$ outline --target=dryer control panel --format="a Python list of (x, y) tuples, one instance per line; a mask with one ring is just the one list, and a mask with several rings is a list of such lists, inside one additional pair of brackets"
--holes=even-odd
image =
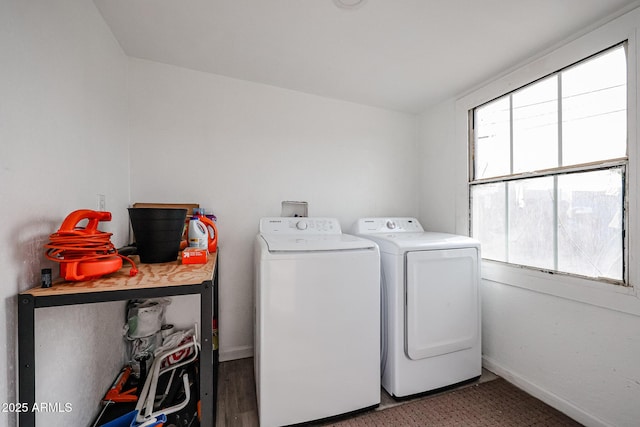
[(342, 234), (340, 224), (336, 218), (320, 218), (298, 217), (267, 217), (260, 220), (260, 233), (265, 234), (284, 234), (288, 235), (307, 234)]
[(356, 234), (367, 234), (382, 233), (411, 232), (409, 233), (424, 232), (423, 228), (416, 218), (404, 217), (379, 217), (377, 218), (362, 218), (357, 221), (353, 231)]

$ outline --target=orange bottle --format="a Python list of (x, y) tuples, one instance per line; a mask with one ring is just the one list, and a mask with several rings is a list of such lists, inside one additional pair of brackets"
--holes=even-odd
[(218, 231), (215, 222), (204, 215), (199, 215), (198, 218), (206, 227), (208, 231), (208, 249), (209, 253), (216, 252), (217, 248), (218, 235)]

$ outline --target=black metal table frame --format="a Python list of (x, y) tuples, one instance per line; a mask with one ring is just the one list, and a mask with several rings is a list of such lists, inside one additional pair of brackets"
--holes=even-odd
[(39, 308), (104, 302), (123, 301), (134, 299), (165, 297), (185, 295), (200, 295), (201, 353), (200, 386), (200, 397), (202, 410), (201, 426), (215, 426), (216, 407), (218, 351), (213, 351), (212, 342), (213, 327), (212, 319), (218, 316), (218, 259), (216, 259), (213, 278), (198, 284), (122, 290), (105, 291), (59, 295), (34, 296), (30, 294), (20, 294), (18, 302), (18, 319), (19, 325), (18, 338), (19, 378), (19, 403), (27, 410), (19, 413), (19, 426), (24, 427), (35, 427), (35, 412), (31, 411), (35, 403), (35, 310)]

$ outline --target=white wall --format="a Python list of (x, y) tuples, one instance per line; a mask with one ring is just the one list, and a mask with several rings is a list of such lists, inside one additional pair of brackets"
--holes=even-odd
[[(638, 278), (635, 262), (631, 267), (635, 272), (631, 277), (633, 288), (588, 283), (574, 279), (531, 273), (485, 262), (483, 266), (482, 299), (483, 356), (485, 366), (586, 425), (593, 426), (637, 426), (640, 419), (640, 301), (637, 296)], [(636, 73), (635, 62), (638, 46), (634, 35), (640, 26), (640, 13), (636, 10), (553, 51), (478, 89), (463, 97), (446, 101), (424, 113), (420, 118), (421, 140), (419, 149), (423, 172), (420, 219), (426, 227), (434, 230), (464, 232), (468, 227), (468, 220), (466, 107), (476, 102), (484, 102), (519, 86), (532, 77), (543, 75), (567, 59), (574, 61), (630, 36), (630, 71)], [(630, 129), (630, 155), (634, 164), (639, 164), (635, 120)], [(632, 189), (632, 215), (637, 215), (635, 191), (638, 181), (634, 166), (630, 173)], [(636, 219), (631, 219), (630, 246), (636, 248), (639, 232)], [(633, 81), (629, 103), (632, 117), (638, 117), (635, 105), (637, 85)], [(436, 200), (437, 206), (431, 205), (430, 200)]]
[(421, 144), (419, 145), (418, 156), (420, 163), (420, 212), (419, 219), (425, 230), (452, 233), (456, 233), (456, 219), (454, 214), (456, 210), (456, 193), (455, 189), (456, 177), (465, 173), (465, 165), (461, 163), (451, 145), (455, 135), (455, 101), (451, 99), (434, 107), (420, 117), (419, 127)]
[(415, 153), (417, 129), (415, 116), (383, 110), (193, 71), (137, 59), (130, 59), (131, 187), (131, 202), (195, 202), (214, 211), (218, 218), (220, 253), (220, 345), (222, 360), (252, 355), (253, 270), (252, 248), (260, 217), (280, 215), (282, 200), (301, 200), (309, 202), (309, 215), (337, 217), (346, 231), (358, 217), (376, 215), (418, 215), (418, 196)]
[[(107, 210), (113, 210), (113, 221), (102, 229), (116, 233), (113, 242), (119, 246), (126, 241), (128, 219), (126, 209), (129, 198), (128, 165), (128, 144), (126, 123), (126, 58), (91, 1), (2, 0), (0, 6), (0, 165), (0, 320), (0, 402), (17, 402), (17, 293), (40, 284), (40, 268), (54, 266), (44, 259), (42, 246), (68, 213), (79, 208), (97, 209), (97, 193), (106, 195)], [(38, 398), (48, 402), (71, 402), (73, 411), (63, 417), (38, 417), (39, 425), (87, 425), (95, 414), (99, 400), (119, 369), (120, 360), (109, 354), (94, 352), (94, 338), (106, 339), (89, 319), (85, 308), (63, 307), (38, 313), (36, 367), (42, 387), (38, 391)], [(54, 385), (47, 373), (59, 372), (64, 369), (68, 383)], [(0, 425), (17, 425), (15, 414), (0, 412)], [(51, 351), (63, 342), (66, 352), (60, 357), (53, 357)], [(121, 316), (116, 318), (119, 329), (122, 325)]]

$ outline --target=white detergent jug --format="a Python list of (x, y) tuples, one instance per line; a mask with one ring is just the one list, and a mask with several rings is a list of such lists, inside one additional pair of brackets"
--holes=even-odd
[(207, 250), (208, 246), (208, 230), (205, 224), (196, 217), (194, 215), (189, 222), (188, 231), (188, 247), (194, 247)]

